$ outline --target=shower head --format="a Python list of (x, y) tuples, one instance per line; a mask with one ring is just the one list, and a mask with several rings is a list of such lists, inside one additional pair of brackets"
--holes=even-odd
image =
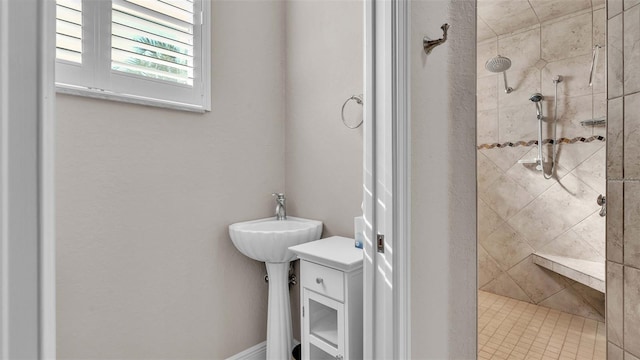
[(505, 92), (508, 94), (512, 92), (513, 88), (509, 87), (507, 83), (507, 79), (506, 72), (511, 66), (511, 59), (499, 55), (495, 57), (488, 60), (485, 64), (485, 68), (489, 71), (495, 73), (503, 73), (505, 88)]
[(511, 67), (511, 59), (499, 55), (490, 59), (485, 63), (485, 67), (488, 71), (492, 72), (497, 73), (503, 72), (507, 70)]
[(542, 94), (538, 93), (533, 93), (529, 99), (531, 101), (537, 103), (543, 100), (544, 98)]

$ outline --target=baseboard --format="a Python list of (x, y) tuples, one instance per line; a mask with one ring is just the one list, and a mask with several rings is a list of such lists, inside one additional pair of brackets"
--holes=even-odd
[[(266, 360), (266, 341), (264, 341), (226, 359), (227, 360)], [(295, 346), (301, 343), (298, 340), (294, 339), (292, 344)]]
[(228, 358), (225, 360), (266, 360), (266, 341), (264, 341)]

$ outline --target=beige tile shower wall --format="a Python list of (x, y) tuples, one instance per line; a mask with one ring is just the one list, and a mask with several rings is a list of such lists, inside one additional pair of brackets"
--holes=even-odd
[(608, 0), (609, 55), (608, 76), (608, 139), (616, 139), (608, 145), (607, 162), (607, 202), (611, 211), (607, 217), (607, 327), (608, 351), (611, 359), (619, 359), (632, 360), (640, 358), (640, 156), (640, 38), (640, 2), (636, 0)]
[[(556, 178), (546, 181), (533, 165), (520, 164), (517, 160), (531, 160), (537, 158), (537, 147), (511, 147), (478, 150), (478, 165), (479, 287), (484, 290), (600, 320), (604, 318), (604, 295), (534, 264), (531, 255), (536, 252), (602, 262), (605, 258), (605, 221), (598, 213), (600, 208), (596, 203), (597, 195), (605, 193), (605, 143), (597, 141), (558, 146)], [(606, 42), (606, 13), (603, 3), (594, 7), (534, 24), (511, 33), (491, 37), (478, 43), (477, 84), (478, 118), (478, 144), (485, 144), (537, 140), (537, 123), (535, 105), (528, 99), (535, 91), (544, 94), (544, 116), (553, 120), (554, 96), (553, 76), (560, 75), (565, 79), (558, 87), (558, 138), (587, 137), (606, 134), (603, 127), (583, 128), (579, 121), (606, 116), (605, 48), (600, 51), (592, 88), (588, 85), (593, 45), (598, 44), (604, 46)], [(507, 72), (509, 85), (515, 89), (511, 94), (505, 94), (502, 74), (493, 74), (484, 68), (485, 61), (499, 54), (512, 59), (512, 67)], [(551, 122), (544, 124), (543, 138), (553, 138)], [(546, 157), (550, 154), (550, 146), (544, 148)]]
[(267, 287), (263, 280), (264, 265), (240, 254), (233, 246), (226, 227), (236, 221), (273, 215), (271, 192), (284, 189), (284, 3), (275, 1), (213, 1), (212, 111), (204, 115), (61, 95), (57, 97), (57, 141), (56, 176), (57, 190), (57, 331), (58, 359), (224, 359), (266, 339)]

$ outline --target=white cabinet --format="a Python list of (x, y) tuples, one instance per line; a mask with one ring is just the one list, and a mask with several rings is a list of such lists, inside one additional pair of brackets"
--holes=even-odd
[(362, 250), (355, 248), (353, 239), (338, 237), (332, 237), (289, 248), (301, 259), (300, 275), (301, 279), (302, 360), (340, 359), (362, 359), (363, 344), (362, 331), (363, 322), (362, 313)]

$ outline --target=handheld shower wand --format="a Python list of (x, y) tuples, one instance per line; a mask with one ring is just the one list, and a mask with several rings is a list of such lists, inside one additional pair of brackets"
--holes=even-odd
[(538, 159), (536, 159), (536, 170), (543, 171), (543, 164), (542, 143), (543, 142), (542, 135), (542, 124), (544, 117), (542, 111), (542, 106), (541, 102), (544, 98), (542, 94), (538, 93), (534, 93), (529, 99), (531, 101), (535, 103), (538, 122)]
[(541, 93), (535, 93), (528, 99), (533, 102), (534, 102), (536, 107), (537, 119), (539, 120), (543, 120), (544, 118), (542, 113), (542, 109), (541, 100), (545, 99), (544, 98)]

